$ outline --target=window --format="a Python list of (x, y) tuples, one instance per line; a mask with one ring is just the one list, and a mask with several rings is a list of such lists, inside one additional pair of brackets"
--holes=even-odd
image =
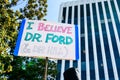
[(56, 76), (57, 76), (56, 79), (56, 80), (60, 80), (61, 68), (62, 61), (60, 60), (58, 60), (57, 67), (58, 72)]
[(74, 8), (74, 24), (77, 25), (78, 23), (78, 6), (74, 6), (75, 10)]
[(107, 18), (108, 20), (111, 19), (109, 10), (107, 1), (104, 2), (106, 11)]
[(87, 63), (83, 62), (81, 64), (81, 71), (86, 71), (86, 64)]
[[(117, 15), (117, 14), (114, 2), (112, 1), (110, 1), (112, 6), (112, 10), (114, 17), (115, 21), (118, 34), (120, 40), (120, 23), (118, 19), (118, 16), (119, 18), (120, 16)], [(119, 10), (120, 8), (120, 4), (118, 4), (119, 6)], [(116, 0), (119, 2), (120, 2), (120, 0)]]
[(80, 17), (81, 21), (80, 19), (81, 26), (80, 24), (81, 30), (81, 34), (84, 34), (84, 12), (83, 5), (80, 5)]
[(98, 62), (99, 70), (99, 74), (100, 80), (104, 79), (102, 80), (104, 80), (105, 76), (103, 67), (103, 63), (102, 60), (99, 60)]
[(116, 62), (118, 73), (119, 78), (120, 76), (120, 58), (118, 58), (117, 57)]
[(65, 60), (65, 70), (69, 68), (69, 63), (70, 61), (69, 60)]
[(116, 0), (119, 8), (119, 12), (120, 10), (120, 0)]
[(62, 23), (65, 23), (66, 13), (66, 7), (64, 7), (63, 10), (62, 19)]
[(82, 80), (86, 80), (86, 71), (82, 71), (81, 74), (82, 72), (81, 76)]
[(75, 60), (73, 61), (73, 65), (76, 69), (78, 65), (77, 63), (77, 60)]
[(68, 23), (71, 24), (71, 23), (72, 19), (71, 21), (72, 17), (72, 7), (70, 5), (68, 13)]
[(83, 62), (85, 62), (85, 38), (83, 37), (81, 37), (81, 57), (82, 55), (81, 60)]
[(113, 50), (114, 50), (115, 59), (119, 58), (119, 54), (116, 41), (114, 33), (113, 28), (112, 22), (107, 23), (109, 24), (109, 28), (112, 41)]
[(102, 5), (100, 1), (98, 4), (100, 17), (100, 20), (104, 20), (103, 11), (102, 13), (103, 9), (102, 11)]
[(90, 80), (95, 80), (95, 70), (90, 70)]

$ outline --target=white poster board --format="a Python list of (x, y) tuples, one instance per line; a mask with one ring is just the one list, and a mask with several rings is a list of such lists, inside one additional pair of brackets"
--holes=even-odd
[(47, 21), (31, 20), (27, 20), (23, 19), (20, 28), (20, 30), (17, 41), (14, 53), (15, 56), (20, 56), (37, 57), (41, 57), (45, 58), (46, 57), (58, 59), (74, 60), (78, 60), (79, 58), (79, 48), (78, 31), (78, 27), (74, 25), (58, 23), (49, 22)]

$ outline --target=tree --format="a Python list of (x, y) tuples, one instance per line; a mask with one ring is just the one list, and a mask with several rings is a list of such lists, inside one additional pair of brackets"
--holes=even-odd
[[(27, 80), (43, 80), (44, 76), (45, 62), (44, 64), (45, 60), (46, 59), (42, 59), (38, 58), (40, 59), (33, 58), (29, 58), (29, 60), (24, 57), (24, 58), (19, 57), (19, 59), (17, 59), (18, 57), (15, 59), (17, 60), (14, 60), (12, 64), (16, 65), (14, 66), (13, 67), (13, 71), (9, 73), (8, 72), (9, 78), (8, 80), (22, 80), (20, 79)], [(56, 66), (55, 68), (56, 64), (54, 61), (50, 61), (49, 59), (48, 66), (49, 66), (48, 70), (48, 74), (53, 77), (57, 76), (56, 75)]]
[[(26, 18), (31, 19), (44, 20), (44, 16), (46, 15), (47, 11), (47, 0), (0, 0), (0, 79), (5, 78), (12, 79), (13, 76), (17, 76), (15, 74), (19, 75), (22, 71), (23, 74), (24, 72), (27, 73), (20, 76), (16, 78), (25, 78), (26, 80), (26, 76), (29, 77), (33, 75), (37, 75), (33, 78), (37, 78), (41, 77), (42, 80), (42, 76), (37, 76), (40, 74), (43, 75), (43, 73), (37, 73), (40, 72), (44, 72), (42, 68), (39, 67), (45, 67), (44, 59), (39, 59), (23, 57), (17, 57), (13, 56), (13, 53), (16, 42), (16, 39), (19, 31), (19, 27), (21, 20), (21, 19)], [(22, 7), (17, 10), (13, 10), (15, 6), (16, 6), (20, 5), (17, 3), (25, 3), (25, 6)], [(55, 67), (56, 66), (54, 61), (49, 61), (50, 66), (49, 70), (50, 69), (52, 69), (51, 67)], [(54, 73), (49, 72), (54, 77), (55, 77)], [(54, 69), (50, 71), (52, 71), (56, 73), (55, 68)], [(32, 65), (30, 64), (33, 63)], [(24, 63), (26, 64), (23, 64)]]

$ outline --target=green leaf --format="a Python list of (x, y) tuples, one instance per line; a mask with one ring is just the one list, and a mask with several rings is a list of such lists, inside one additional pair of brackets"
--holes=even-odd
[[(16, 41), (17, 36), (19, 31), (19, 26), (21, 19), (25, 18), (30, 19), (34, 19), (39, 20), (44, 19), (44, 18), (47, 13), (47, 0), (0, 0), (0, 75), (0, 79), (4, 80), (1, 76), (4, 76), (4, 78), (8, 77), (9, 79), (10, 80), (18, 80), (22, 79), (27, 80), (43, 80), (44, 74), (45, 61), (44, 59), (40, 59), (24, 57), (19, 57), (13, 56), (13, 52), (15, 47)], [(54, 78), (56, 74), (56, 63), (51, 61), (49, 61), (48, 66), (49, 69), (48, 74), (53, 76)], [(19, 8), (15, 11), (13, 7), (16, 7)], [(20, 8), (17, 6), (21, 5), (23, 6)], [(23, 62), (26, 62), (26, 64), (23, 64)], [(22, 5), (23, 3), (25, 4), (25, 6)], [(54, 68), (54, 69), (51, 68), (55, 67)]]

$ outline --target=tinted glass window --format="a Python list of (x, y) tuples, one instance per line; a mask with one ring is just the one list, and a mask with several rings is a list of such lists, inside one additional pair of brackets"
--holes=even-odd
[(81, 62), (81, 71), (86, 71), (86, 63), (85, 62)]
[(120, 0), (116, 0), (119, 8), (119, 12), (120, 10)]
[(99, 60), (98, 62), (99, 70), (99, 74), (100, 80), (104, 79), (103, 80), (105, 79), (104, 69), (103, 68), (103, 64), (102, 60)]
[(63, 10), (62, 19), (62, 23), (65, 23), (66, 13), (66, 7), (64, 7)]
[(82, 71), (81, 74), (82, 72), (81, 76), (82, 80), (86, 80), (86, 71)]
[(65, 60), (65, 70), (69, 68), (69, 60)]
[(90, 70), (90, 80), (95, 80), (95, 70)]
[(73, 65), (76, 69), (78, 65), (76, 60), (73, 61)]
[(81, 57), (82, 55), (81, 60), (83, 62), (85, 62), (85, 53), (86, 55), (85, 48), (85, 38), (83, 37), (81, 37)]
[(69, 7), (68, 16), (68, 23), (71, 24), (72, 14), (72, 7)]
[(78, 6), (73, 7), (75, 8), (74, 15), (74, 24), (77, 25), (78, 23)]
[(105, 4), (105, 8), (107, 17), (107, 19), (111, 19), (109, 10), (107, 1), (105, 1), (104, 4)]
[[(118, 16), (119, 18), (120, 16), (117, 15), (117, 14), (114, 2), (112, 1), (114, 0), (109, 1), (111, 2), (112, 7), (111, 11), (112, 10), (114, 17), (115, 21), (118, 34), (120, 40), (120, 23), (118, 19)], [(120, 2), (119, 0), (118, 2)], [(118, 4), (120, 5), (120, 3)], [(120, 6), (119, 6), (119, 7), (120, 7)]]
[(80, 24), (81, 28), (81, 34), (84, 34), (84, 14), (83, 5), (81, 5), (80, 8), (80, 17), (81, 21), (80, 19), (81, 26)]
[(102, 5), (100, 1), (98, 4), (100, 16), (101, 21), (102, 20), (104, 20), (104, 18), (102, 10)]
[(60, 60), (58, 60), (57, 66), (57, 70), (58, 70), (56, 77), (57, 75), (56, 80), (60, 80), (61, 68), (62, 61)]

